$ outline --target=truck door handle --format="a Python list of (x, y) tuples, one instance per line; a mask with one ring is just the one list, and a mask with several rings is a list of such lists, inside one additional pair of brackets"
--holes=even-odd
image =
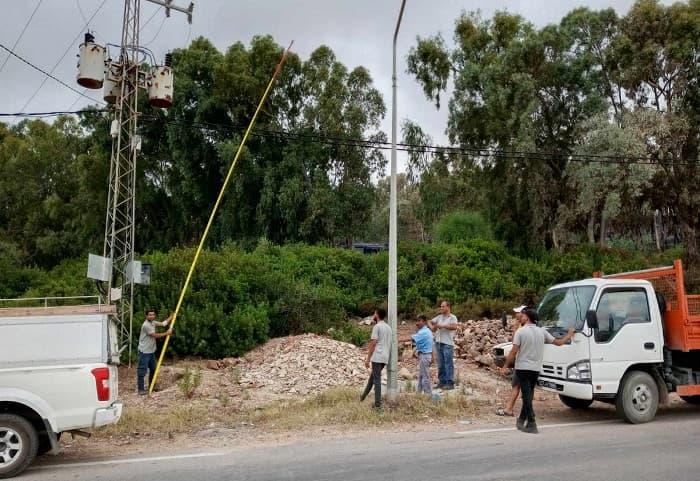
[(644, 348), (648, 350), (653, 350), (655, 346), (656, 345), (652, 342), (648, 342), (644, 343)]

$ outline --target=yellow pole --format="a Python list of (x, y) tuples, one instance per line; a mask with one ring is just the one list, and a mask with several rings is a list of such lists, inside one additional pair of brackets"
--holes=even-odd
[[(286, 60), (292, 46), (293, 41), (284, 52), (267, 86), (241, 141), (220, 191), (197, 249), (181, 292), (174, 312), (171, 318), (170, 329), (174, 327), (180, 309), (199, 257), (215, 216), (231, 178), (232, 174), (242, 152), (244, 146), (255, 123), (259, 113), (270, 92), (273, 85)], [(167, 336), (160, 354), (158, 362), (149, 387), (149, 394), (153, 391), (163, 359), (169, 343), (170, 336)]]

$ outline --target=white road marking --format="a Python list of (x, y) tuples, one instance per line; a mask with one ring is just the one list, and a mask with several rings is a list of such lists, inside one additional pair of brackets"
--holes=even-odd
[(84, 467), (120, 464), (126, 464), (161, 461), (194, 458), (212, 457), (225, 455), (226, 453), (217, 452), (219, 453), (210, 452), (208, 453), (201, 453), (177, 455), (152, 457), (132, 458), (97, 461), (74, 463), (69, 463), (45, 465), (36, 466), (29, 468), (38, 470), (45, 469)]
[[(580, 426), (602, 424), (608, 424), (616, 422), (620, 422), (615, 420), (607, 420), (605, 421), (597, 421), (579, 422), (565, 423), (542, 425), (538, 425), (539, 430), (540, 429), (559, 428), (564, 427)], [(498, 428), (480, 429), (456, 432), (457, 435), (468, 435), (492, 433), (501, 432), (516, 431), (517, 427), (509, 427), (505, 428)]]

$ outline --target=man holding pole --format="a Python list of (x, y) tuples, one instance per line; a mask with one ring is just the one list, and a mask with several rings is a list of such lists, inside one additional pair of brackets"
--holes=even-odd
[(155, 327), (166, 327), (170, 321), (170, 316), (161, 322), (155, 320), (157, 315), (155, 309), (147, 309), (145, 313), (146, 317), (142, 325), (140, 332), (138, 349), (137, 386), (139, 395), (146, 395), (147, 391), (144, 383), (146, 371), (149, 370), (149, 384), (152, 379), (156, 368), (156, 363), (155, 354), (157, 347), (156, 339), (162, 338), (172, 334), (172, 328), (165, 332), (157, 333)]

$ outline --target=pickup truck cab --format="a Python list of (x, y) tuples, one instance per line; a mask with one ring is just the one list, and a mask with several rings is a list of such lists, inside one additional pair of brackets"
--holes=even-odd
[(83, 305), (37, 308), (0, 308), (0, 421), (0, 478), (16, 476), (29, 466), (37, 455), (58, 451), (58, 440), (61, 433), (93, 428), (117, 422), (122, 414), (122, 405), (118, 400), (118, 350), (116, 342), (116, 329), (112, 321), (113, 305)]

